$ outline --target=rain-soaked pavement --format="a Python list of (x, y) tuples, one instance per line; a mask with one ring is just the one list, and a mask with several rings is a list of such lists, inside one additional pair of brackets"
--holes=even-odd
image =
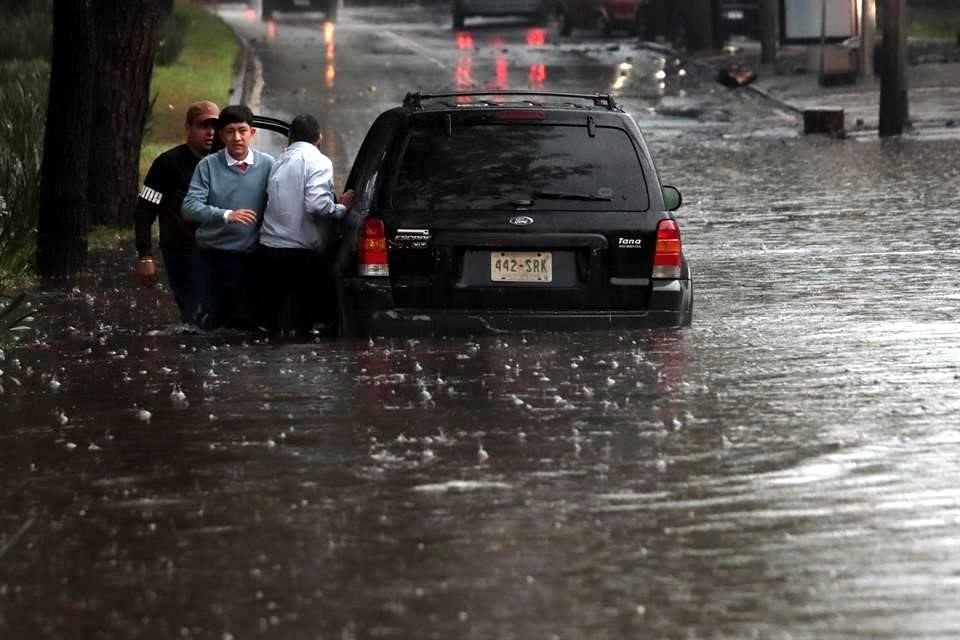
[[(167, 293), (135, 291), (128, 274), (131, 249), (97, 253), (91, 276), (39, 294), (38, 332), (0, 354), (0, 635), (4, 638), (610, 638), (956, 638), (960, 631), (960, 358), (960, 232), (955, 224), (959, 165), (955, 141), (799, 138), (789, 116), (754, 98), (676, 76), (683, 89), (664, 88), (689, 118), (663, 108), (656, 71), (623, 90), (624, 101), (646, 127), (665, 182), (680, 186), (687, 200), (678, 215), (697, 282), (694, 327), (681, 331), (266, 344), (244, 335), (179, 335)], [(487, 82), (505, 48), (510, 86), (525, 86), (531, 65), (544, 65), (544, 89), (607, 89), (626, 70), (658, 67), (661, 57), (632, 50), (628, 40), (525, 45), (526, 25), (482, 26), (456, 35), (438, 18), (390, 22), (373, 9), (347, 9), (338, 21), (335, 72), (309, 67), (314, 83), (294, 83), (290, 58), (322, 58), (331, 47), (321, 36), (297, 39), (295, 23), (277, 23), (292, 39), (259, 40), (266, 81), (262, 107), (279, 114), (326, 108), (342, 156), (348, 158), (372, 113), (398, 100), (414, 77), (453, 85), (461, 40), (471, 36), (475, 81)], [(223, 15), (251, 34), (266, 28), (227, 6)], [(389, 31), (425, 48), (401, 54)], [(612, 41), (633, 57), (628, 68), (608, 47)], [(322, 35), (320, 22), (302, 28)]]

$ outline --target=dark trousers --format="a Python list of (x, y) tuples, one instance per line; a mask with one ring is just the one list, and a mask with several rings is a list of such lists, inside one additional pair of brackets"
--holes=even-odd
[(202, 288), (198, 325), (206, 330), (222, 327), (248, 329), (255, 327), (251, 311), (251, 255), (246, 253), (204, 248), (197, 251), (199, 271), (201, 275)]
[(321, 254), (306, 249), (278, 248), (259, 245), (256, 255), (260, 316), (261, 325), (270, 332), (307, 337), (316, 322), (321, 321), (327, 326), (335, 316), (335, 297), (332, 292), (331, 270), (328, 260)]
[(196, 324), (202, 295), (202, 272), (196, 252), (174, 252), (162, 250), (163, 261), (168, 282), (173, 294), (180, 313), (181, 322)]

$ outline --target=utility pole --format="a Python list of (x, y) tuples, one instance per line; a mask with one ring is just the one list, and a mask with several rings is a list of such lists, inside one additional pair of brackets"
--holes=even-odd
[(860, 52), (860, 76), (869, 79), (873, 77), (874, 73), (874, 57), (876, 21), (876, 0), (861, 0), (861, 12), (860, 39), (861, 43)]
[(885, 0), (883, 16), (883, 40), (879, 124), (879, 137), (893, 136), (902, 134), (908, 115), (908, 100), (905, 67), (906, 44), (905, 33), (906, 0)]
[(773, 67), (776, 62), (777, 47), (778, 43), (779, 11), (779, 6), (780, 0), (762, 0), (761, 9), (761, 65)]

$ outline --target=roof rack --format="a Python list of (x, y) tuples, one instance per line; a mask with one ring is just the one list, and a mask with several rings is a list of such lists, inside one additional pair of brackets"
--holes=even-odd
[(429, 99), (483, 96), (540, 96), (581, 99), (591, 101), (596, 106), (604, 107), (611, 111), (620, 109), (611, 95), (597, 93), (591, 94), (514, 90), (491, 90), (489, 91), (475, 91), (440, 93), (431, 93), (411, 92), (406, 95), (403, 101), (404, 106), (422, 110), (422, 102)]

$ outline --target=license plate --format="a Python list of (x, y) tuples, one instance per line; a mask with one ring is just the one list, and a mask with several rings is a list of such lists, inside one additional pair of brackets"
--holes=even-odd
[(552, 281), (552, 254), (548, 252), (491, 252), (490, 258), (491, 280), (497, 282), (544, 282), (548, 283)]

